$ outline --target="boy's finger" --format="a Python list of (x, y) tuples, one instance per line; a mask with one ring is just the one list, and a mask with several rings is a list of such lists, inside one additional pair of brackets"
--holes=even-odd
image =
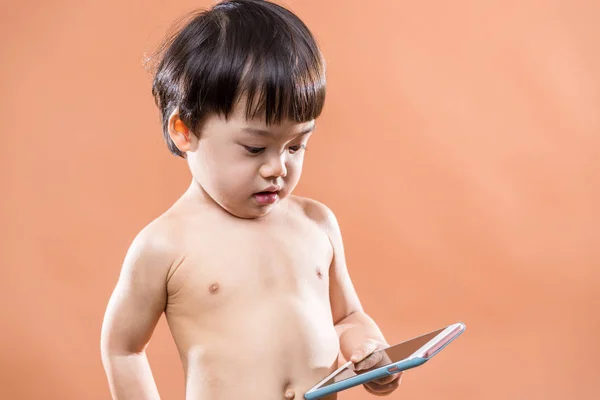
[(395, 374), (391, 375), (389, 375), (373, 381), (375, 383), (378, 385), (384, 385), (394, 381), (394, 380), (398, 379), (398, 376)]
[(354, 366), (355, 371), (366, 370), (367, 370), (376, 366), (381, 362), (382, 358), (382, 357), (381, 353), (371, 353), (370, 355), (365, 358), (361, 361), (355, 364), (355, 368)]
[(400, 380), (395, 380), (389, 383), (381, 385), (376, 383), (373, 381), (365, 383), (365, 387), (370, 393), (378, 395), (382, 395), (387, 394), (393, 391), (399, 387)]
[(364, 359), (376, 350), (377, 346), (377, 344), (373, 342), (366, 342), (366, 343), (362, 345), (359, 349), (355, 351), (351, 357), (350, 361), (351, 361), (356, 364)]
[(395, 381), (401, 382), (402, 374), (404, 373), (400, 372), (399, 373), (393, 374), (390, 375), (380, 379), (373, 381), (377, 384), (383, 385), (388, 384)]

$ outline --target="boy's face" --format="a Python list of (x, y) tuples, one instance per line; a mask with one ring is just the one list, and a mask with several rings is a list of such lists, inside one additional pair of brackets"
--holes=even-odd
[(306, 144), (315, 126), (314, 121), (302, 123), (286, 120), (279, 124), (267, 126), (263, 116), (253, 120), (246, 120), (245, 115), (246, 102), (242, 100), (237, 104), (228, 120), (219, 115), (212, 115), (208, 117), (202, 127), (199, 137), (187, 153), (188, 162), (193, 176), (209, 196), (224, 209), (235, 216), (243, 218), (257, 218), (265, 215), (294, 190), (301, 175)]

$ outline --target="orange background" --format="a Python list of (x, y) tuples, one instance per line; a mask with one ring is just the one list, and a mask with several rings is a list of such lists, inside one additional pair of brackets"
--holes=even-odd
[[(598, 231), (600, 220), (600, 3), (591, 1), (407, 1), (282, 0), (304, 19), (319, 41), (328, 62), (328, 100), (309, 149), (298, 193), (324, 201), (336, 212), (344, 235), (350, 271), (365, 307), (382, 328), (391, 343), (461, 320), (467, 324), (467, 332), (433, 361), (406, 374), (401, 388), (389, 399), (600, 399), (600, 241)], [(159, 119), (150, 94), (150, 76), (142, 68), (143, 53), (154, 49), (175, 17), (211, 1), (51, 1), (3, 3), (1, 82), (1, 265), (0, 399), (107, 399), (110, 395), (100, 360), (99, 337), (103, 313), (129, 242), (145, 224), (166, 209), (187, 187), (190, 177), (184, 162), (170, 155), (162, 140)], [(149, 348), (150, 362), (164, 399), (183, 399), (183, 370), (163, 319)], [(369, 399), (361, 387), (342, 394), (344, 400)]]

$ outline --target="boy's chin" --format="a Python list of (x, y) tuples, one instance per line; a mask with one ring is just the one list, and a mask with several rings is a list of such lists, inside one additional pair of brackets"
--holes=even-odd
[(253, 196), (241, 202), (231, 203), (224, 201), (217, 201), (221, 208), (232, 216), (242, 219), (258, 219), (266, 216), (279, 208), (282, 202), (288, 197), (288, 193), (282, 192), (274, 201), (266, 204), (263, 202), (259, 201)]
[(246, 207), (226, 208), (225, 209), (228, 213), (238, 218), (245, 219), (256, 219), (261, 218), (266, 216), (276, 207), (279, 202), (268, 205), (262, 205), (250, 204)]

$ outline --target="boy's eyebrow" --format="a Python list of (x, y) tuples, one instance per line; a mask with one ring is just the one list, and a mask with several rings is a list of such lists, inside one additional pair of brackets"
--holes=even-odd
[[(248, 133), (255, 134), (262, 136), (272, 136), (273, 134), (271, 131), (258, 129), (249, 127), (246, 127), (242, 130)], [(315, 129), (315, 124), (314, 124), (309, 127), (303, 130), (295, 136), (299, 136), (307, 134), (311, 132)]]

